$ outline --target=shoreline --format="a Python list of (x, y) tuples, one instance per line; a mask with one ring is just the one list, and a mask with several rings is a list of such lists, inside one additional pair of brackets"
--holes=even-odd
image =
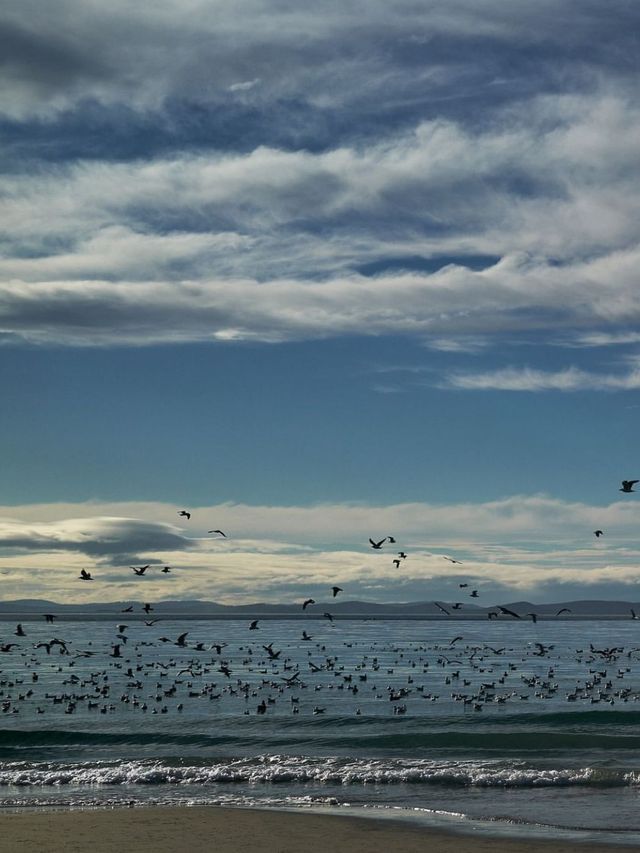
[(487, 833), (471, 828), (459, 831), (427, 826), (416, 821), (321, 812), (210, 806), (144, 806), (132, 807), (77, 809), (33, 809), (0, 813), (0, 853), (87, 853), (107, 853), (127, 849), (141, 853), (174, 853), (187, 848), (190, 853), (241, 853), (299, 853), (303, 850), (320, 853), (333, 849), (350, 853), (385, 853), (396, 849), (408, 853), (457, 853), (610, 853), (631, 849), (630, 844), (556, 838), (518, 837), (517, 831), (508, 835)]

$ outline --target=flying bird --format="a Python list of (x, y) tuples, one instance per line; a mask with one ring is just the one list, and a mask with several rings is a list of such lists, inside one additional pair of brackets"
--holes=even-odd
[(436, 602), (434, 602), (435, 606), (440, 610), (447, 615), (450, 615), (450, 612), (442, 606)]
[(568, 608), (561, 608), (561, 609), (557, 611), (556, 616), (560, 615), (565, 612), (569, 613), (573, 612)]
[(303, 610), (306, 610), (307, 606), (312, 605), (316, 603), (314, 599), (310, 598), (304, 601), (302, 605)]
[(520, 619), (521, 617), (520, 615), (511, 610), (507, 608), (502, 606), (498, 606), (499, 611), (505, 615), (509, 615), (515, 618)]
[(178, 637), (174, 644), (182, 648), (186, 647), (186, 638), (189, 632), (185, 632), (178, 636)]
[(454, 564), (462, 564), (462, 562), (453, 558), (446, 556), (443, 555), (443, 558), (448, 561)]
[(208, 533), (210, 534), (215, 533), (220, 535), (226, 538), (226, 534), (221, 530), (220, 529), (217, 529), (213, 530), (209, 530)]
[(369, 538), (369, 541), (373, 549), (379, 550), (387, 539), (387, 537), (386, 537), (381, 540), (377, 542), (376, 542), (371, 538)]
[(137, 576), (143, 576), (148, 568), (149, 568), (149, 564), (147, 564), (147, 565), (139, 567), (137, 567), (131, 566), (132, 569)]
[(398, 568), (400, 567), (401, 560), (399, 559), (395, 559), (392, 561), (394, 565)]
[(329, 612), (325, 612), (324, 614), (323, 612), (323, 616), (333, 623), (333, 616)]
[(191, 512), (184, 510), (180, 510), (177, 514), (182, 517), (186, 517), (188, 521), (189, 520), (191, 516)]
[(16, 629), (16, 631), (14, 632), (16, 636), (22, 637), (26, 636), (26, 634), (23, 629), (21, 624), (19, 623), (18, 622)]
[(337, 586), (333, 586), (332, 589), (333, 597), (335, 598), (339, 592), (343, 591), (343, 589)]
[(407, 554), (403, 551), (399, 552), (398, 553), (398, 557), (402, 559), (406, 559), (407, 558)]
[(90, 572), (88, 572), (84, 569), (81, 569), (79, 579), (85, 580), (89, 581), (93, 579)]
[(144, 612), (148, 614), (149, 613), (153, 610), (153, 608), (150, 603), (145, 603), (142, 608)]
[(478, 596), (478, 591), (474, 589), (474, 590), (471, 591), (470, 596), (471, 597), (477, 598)]
[(603, 531), (599, 529), (594, 531), (593, 531), (595, 536), (598, 538), (603, 535)]
[(170, 573), (171, 569), (172, 568), (168, 566), (164, 566), (161, 570), (162, 573)]
[(640, 481), (640, 480), (635, 480), (622, 480), (622, 486), (619, 490), (625, 493), (629, 493), (634, 492), (633, 486)]
[(249, 630), (257, 630), (258, 628), (258, 624), (259, 620), (254, 620), (250, 623)]
[(396, 542), (395, 538), (392, 536), (388, 536), (387, 538), (390, 544), (395, 544)]

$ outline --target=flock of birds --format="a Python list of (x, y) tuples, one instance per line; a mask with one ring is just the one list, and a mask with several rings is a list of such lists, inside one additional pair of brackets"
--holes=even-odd
[[(299, 714), (304, 693), (345, 692), (351, 696), (355, 715), (363, 713), (355, 697), (362, 695), (369, 710), (373, 701), (390, 700), (394, 714), (406, 713), (408, 697), (435, 702), (441, 698), (438, 689), (451, 687), (449, 698), (479, 712), (489, 703), (503, 704), (516, 700), (553, 699), (560, 689), (552, 656), (554, 646), (536, 642), (522, 649), (463, 643), (463, 636), (455, 636), (447, 645), (380, 646), (375, 642), (359, 657), (349, 650), (350, 665), (343, 664), (343, 656), (327, 652), (326, 640), (315, 641), (304, 628), (299, 639), (278, 650), (271, 643), (240, 642), (233, 653), (228, 642), (192, 641), (188, 630), (175, 637), (133, 634), (153, 628), (161, 619), (136, 619), (134, 624), (121, 621), (107, 649), (95, 648), (91, 639), (79, 649), (68, 639), (42, 637), (42, 628), (38, 625), (36, 642), (24, 647), (20, 642), (0, 643), (0, 653), (13, 656), (12, 674), (0, 670), (0, 713), (16, 714), (29, 705), (40, 715), (51, 705), (69, 715), (83, 708), (108, 715), (122, 705), (153, 714), (184, 711), (186, 700), (242, 701), (244, 714), (250, 714), (249, 702), (260, 698), (254, 713), (264, 714), (288, 693), (291, 713)], [(619, 647), (572, 650), (574, 663), (587, 665), (585, 677), (565, 692), (567, 702), (612, 703), (640, 701), (640, 691), (621, 685), (640, 649)], [(490, 620), (505, 616), (517, 621), (526, 616), (536, 623), (536, 613), (520, 614), (502, 605), (487, 613)], [(370, 548), (376, 551), (397, 543), (393, 535), (369, 539)], [(545, 674), (531, 674), (530, 660), (550, 659)], [(435, 601), (434, 605), (447, 616), (463, 607), (459, 601), (447, 606)], [(152, 564), (130, 567), (137, 577), (145, 577)], [(620, 492), (631, 493), (639, 480), (623, 480)], [(47, 661), (46, 692), (39, 694), (38, 683)], [(19, 641), (28, 637), (21, 622), (13, 633)], [(408, 555), (399, 550), (392, 563), (398, 568)], [(310, 596), (301, 603), (303, 612), (317, 603)], [(61, 690), (50, 690), (56, 675), (62, 675)], [(313, 702), (312, 714), (325, 714), (326, 707)], [(335, 584), (329, 589), (334, 600), (344, 589)], [(92, 573), (82, 568), (80, 580), (93, 581)], [(248, 631), (260, 630), (260, 619), (251, 620)], [(141, 605), (146, 617), (155, 610), (152, 603)], [(51, 613), (43, 614), (47, 626), (59, 617)], [(178, 514), (189, 521), (192, 512), (181, 509)], [(326, 610), (323, 614), (333, 628), (334, 616)], [(92, 665), (109, 658), (108, 668)], [(354, 641), (342, 644), (351, 651), (358, 643)], [(134, 613), (133, 603), (120, 612)], [(221, 529), (207, 531), (227, 538)], [(478, 590), (471, 589), (468, 596), (478, 598)], [(160, 571), (166, 574), (172, 569), (164, 565)], [(462, 562), (444, 555), (454, 565)], [(571, 611), (562, 607), (555, 616)], [(428, 684), (415, 682), (428, 676)], [(170, 709), (170, 700), (180, 700)], [(598, 539), (603, 530), (593, 531)]]

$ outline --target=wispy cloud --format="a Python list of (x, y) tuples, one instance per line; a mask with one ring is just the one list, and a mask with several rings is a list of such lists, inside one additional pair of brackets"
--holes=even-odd
[(469, 372), (450, 374), (442, 387), (463, 390), (491, 390), (529, 392), (556, 391), (564, 392), (589, 390), (612, 391), (626, 391), (640, 388), (640, 368), (635, 368), (624, 374), (606, 374), (589, 372), (573, 367), (558, 371), (545, 371), (529, 368), (508, 367), (492, 371), (475, 373)]

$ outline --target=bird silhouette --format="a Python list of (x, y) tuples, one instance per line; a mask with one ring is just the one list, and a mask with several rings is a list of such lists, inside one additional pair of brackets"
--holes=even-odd
[(450, 612), (442, 606), (436, 602), (434, 602), (435, 606), (440, 610), (447, 615), (450, 615)]
[(226, 538), (226, 534), (221, 530), (220, 529), (217, 529), (213, 530), (209, 530), (208, 532), (209, 534), (214, 533), (218, 534)]
[(191, 517), (191, 512), (184, 510), (180, 510), (177, 514), (182, 517), (186, 517), (188, 521)]
[(143, 576), (148, 568), (149, 568), (149, 564), (147, 564), (147, 565), (139, 567), (137, 567), (131, 566), (132, 569), (137, 576)]
[(380, 550), (382, 546), (387, 539), (387, 537), (384, 538), (376, 542), (371, 538), (369, 538), (369, 541), (373, 549)]
[(622, 480), (622, 486), (619, 490), (625, 493), (629, 493), (634, 492), (633, 486), (640, 481), (640, 480), (635, 480)]
[(598, 538), (603, 535), (603, 531), (599, 529), (594, 531), (593, 531), (595, 536)]
[(86, 571), (85, 569), (81, 569), (79, 579), (85, 580), (89, 581), (93, 579), (90, 572)]
[(338, 594), (339, 592), (343, 591), (342, 588), (341, 588), (337, 586), (333, 586), (332, 589), (333, 597), (335, 598)]
[(520, 615), (511, 610), (507, 608), (502, 606), (498, 606), (498, 608), (502, 614), (507, 615), (509, 615), (515, 618), (520, 619), (521, 617)]
[(250, 623), (249, 630), (257, 630), (258, 628), (258, 624), (259, 620), (254, 620)]
[(306, 610), (307, 606), (312, 605), (316, 603), (314, 599), (310, 598), (304, 601), (302, 605), (303, 610)]
[(164, 566), (161, 570), (162, 573), (170, 573), (171, 569), (169, 566)]

